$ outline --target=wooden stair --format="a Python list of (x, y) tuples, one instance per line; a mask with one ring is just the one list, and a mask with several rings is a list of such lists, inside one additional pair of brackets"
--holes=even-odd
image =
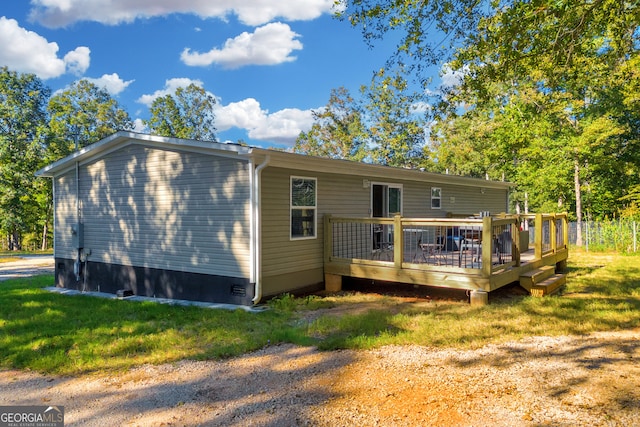
[(556, 273), (554, 266), (543, 266), (537, 269), (521, 274), (519, 281), (521, 286), (528, 291), (529, 291), (532, 296), (540, 296), (538, 297), (549, 295), (559, 290), (566, 282), (566, 274)]

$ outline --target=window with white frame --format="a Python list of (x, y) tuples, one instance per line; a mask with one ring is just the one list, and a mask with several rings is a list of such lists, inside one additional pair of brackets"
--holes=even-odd
[(291, 222), (290, 229), (290, 235), (291, 239), (315, 238), (316, 236), (317, 217), (316, 213), (317, 195), (317, 178), (298, 177), (292, 176), (290, 190), (290, 218)]
[(442, 200), (441, 188), (437, 187), (432, 187), (431, 190), (431, 209), (441, 209), (441, 198)]

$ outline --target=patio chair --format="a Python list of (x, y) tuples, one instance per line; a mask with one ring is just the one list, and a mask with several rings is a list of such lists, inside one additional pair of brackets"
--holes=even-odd
[(372, 253), (372, 260), (393, 261), (393, 254), (394, 250), (393, 239), (393, 232), (385, 226), (378, 225), (374, 227), (374, 237)]
[(441, 264), (442, 261), (446, 261), (442, 252), (446, 242), (446, 237), (442, 235), (442, 231), (441, 227), (435, 227), (434, 234), (431, 240), (427, 232), (427, 242), (422, 240), (422, 236), (418, 241), (418, 246), (422, 259), (425, 263), (429, 263), (432, 259), (434, 264)]

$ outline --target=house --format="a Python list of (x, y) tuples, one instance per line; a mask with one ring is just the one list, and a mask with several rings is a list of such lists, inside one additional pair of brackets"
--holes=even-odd
[(509, 183), (301, 155), (278, 151), (236, 145), (169, 138), (128, 132), (118, 132), (40, 170), (36, 175), (53, 178), (55, 215), (54, 236), (55, 278), (57, 287), (113, 293), (124, 290), (137, 295), (249, 305), (259, 303), (263, 297), (322, 288), (324, 280), (323, 218), (328, 214), (345, 217), (390, 217), (399, 212), (403, 217), (444, 218), (452, 214), (469, 214), (485, 211), (495, 213), (508, 211)]

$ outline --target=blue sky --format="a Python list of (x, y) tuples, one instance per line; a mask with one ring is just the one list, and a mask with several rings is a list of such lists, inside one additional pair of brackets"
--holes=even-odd
[(345, 87), (355, 95), (360, 85), (369, 83), (374, 70), (381, 68), (395, 47), (394, 40), (378, 41), (374, 49), (369, 49), (358, 30), (332, 17), (333, 0), (4, 0), (0, 5), (0, 65), (15, 71), (37, 74), (54, 91), (63, 89), (77, 79), (88, 78), (111, 93), (134, 119), (148, 119), (148, 107), (153, 99), (195, 82), (217, 98), (216, 124), (219, 141), (243, 140), (251, 145), (291, 147), (300, 131), (307, 131), (312, 123), (311, 111), (326, 105), (332, 88)]

